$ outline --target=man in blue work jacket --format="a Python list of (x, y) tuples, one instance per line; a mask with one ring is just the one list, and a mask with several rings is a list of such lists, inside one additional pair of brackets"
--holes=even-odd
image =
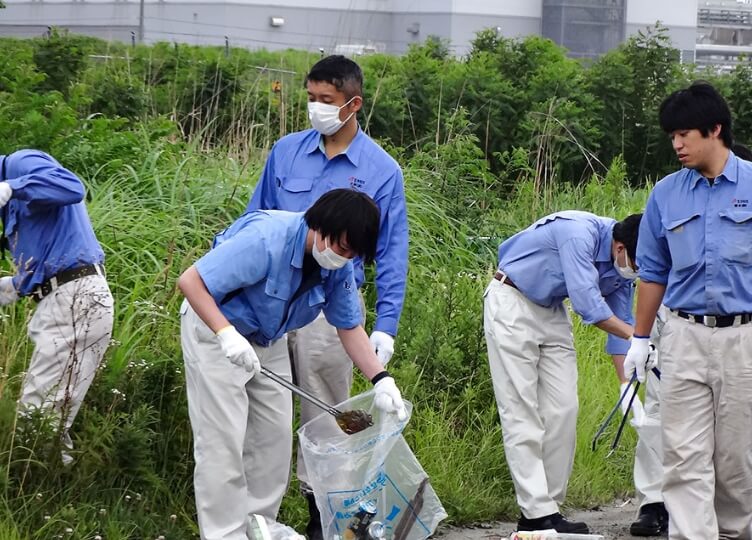
[(104, 276), (104, 255), (91, 226), (84, 202), (84, 187), (79, 179), (46, 153), (35, 150), (22, 150), (0, 157), (0, 212), (4, 229), (2, 241), (11, 254), (16, 271), (15, 275), (0, 278), (0, 305), (10, 304), (22, 297), (30, 297), (38, 304), (28, 326), (28, 333), (34, 348), (19, 400), (19, 411), (25, 414), (37, 409), (53, 412), (61, 440), (63, 462), (68, 465), (73, 459), (69, 452), (72, 447), (69, 431), (109, 343), (113, 324), (113, 299)]
[(248, 212), (215, 238), (214, 247), (182, 275), (178, 283), (187, 300), (181, 310), (181, 335), (186, 372), (189, 413), (194, 434), (195, 492), (201, 536), (203, 540), (247, 540), (247, 518), (255, 513), (268, 519), (274, 540), (301, 537), (275, 520), (288, 483), (292, 450), (292, 401), (289, 391), (259, 372), (261, 365), (290, 381), (292, 375), (285, 334), (310, 324), (321, 312), (334, 328), (345, 350), (361, 372), (374, 383), (375, 405), (404, 419), (406, 414), (399, 390), (377, 357), (362, 326), (362, 310), (351, 259), (357, 257), (366, 262), (372, 261), (377, 249), (380, 210), (366, 194), (348, 189), (335, 189), (322, 196), (305, 214), (280, 211)]
[(659, 109), (660, 126), (668, 134), (683, 168), (658, 182), (649, 197), (640, 231), (637, 255), (640, 278), (638, 293), (635, 332), (625, 363), (625, 372), (637, 372), (638, 379), (645, 380), (649, 334), (661, 302), (669, 309), (658, 349), (662, 363), (661, 396), (661, 416), (663, 455), (663, 496), (669, 515), (669, 538), (674, 539), (709, 540), (733, 538), (749, 539), (752, 523), (752, 356), (752, 195), (752, 163), (737, 158), (732, 151), (731, 113), (724, 99), (708, 83), (698, 83), (669, 95)]
[[(380, 208), (381, 213), (376, 254), (376, 318), (370, 340), (379, 358), (385, 366), (392, 354), (405, 292), (408, 249), (408, 230), (402, 172), (398, 164), (360, 129), (356, 116), (363, 104), (362, 91), (363, 77), (359, 66), (350, 59), (335, 55), (322, 59), (313, 66), (306, 78), (308, 97), (308, 114), (313, 128), (283, 137), (274, 145), (247, 209), (275, 209), (300, 212), (307, 209), (324, 193), (335, 188), (352, 188), (368, 194)], [(338, 403), (348, 399), (352, 382), (352, 365), (340, 344), (335, 330), (322, 316), (288, 336), (296, 380), (300, 386), (327, 402)], [(297, 473), (304, 494), (308, 500), (311, 517), (307, 530), (310, 540), (322, 539), (320, 519), (313, 495), (308, 485), (304, 462), (298, 450)], [(304, 425), (319, 412), (309, 403), (301, 402), (300, 422)], [(362, 261), (355, 259), (356, 285), (360, 287), (364, 280)]]
[(578, 403), (577, 388), (577, 368), (571, 320), (562, 300), (569, 298), (573, 309), (585, 321), (609, 333), (606, 349), (619, 367), (632, 335), (632, 314), (633, 282), (636, 276), (635, 254), (640, 214), (631, 215), (622, 222), (580, 211), (564, 211), (547, 216), (500, 244), (498, 271), (484, 293), (484, 324), (491, 374), (501, 422), (505, 454), (521, 511), (517, 530), (554, 530), (565, 533), (588, 533), (587, 524), (566, 520), (558, 510), (564, 500), (574, 457)]

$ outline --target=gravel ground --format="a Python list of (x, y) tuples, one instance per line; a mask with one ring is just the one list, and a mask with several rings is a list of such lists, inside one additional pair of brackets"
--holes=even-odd
[[(636, 508), (630, 500), (623, 502), (618, 501), (610, 506), (603, 506), (590, 510), (568, 511), (565, 516), (574, 520), (587, 522), (592, 533), (602, 535), (605, 540), (634, 539), (628, 532), (629, 526), (636, 516)], [(495, 522), (477, 524), (466, 527), (445, 526), (440, 528), (435, 538), (442, 540), (506, 540), (515, 529), (516, 523), (512, 522)]]

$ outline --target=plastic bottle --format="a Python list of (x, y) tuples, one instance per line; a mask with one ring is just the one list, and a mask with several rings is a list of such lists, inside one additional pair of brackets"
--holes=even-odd
[(271, 540), (271, 536), (266, 523), (264, 517), (256, 514), (249, 516), (247, 522), (247, 535), (250, 540)]

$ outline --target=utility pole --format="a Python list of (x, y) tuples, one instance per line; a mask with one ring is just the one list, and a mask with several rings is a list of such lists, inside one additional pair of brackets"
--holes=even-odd
[(139, 44), (143, 44), (144, 40), (144, 4), (145, 0), (140, 0), (139, 9), (139, 18), (138, 37)]

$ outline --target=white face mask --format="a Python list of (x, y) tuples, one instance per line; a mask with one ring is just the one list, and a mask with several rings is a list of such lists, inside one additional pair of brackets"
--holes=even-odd
[(632, 269), (631, 262), (628, 253), (625, 251), (626, 266), (624, 267), (619, 266), (618, 261), (616, 257), (614, 257), (614, 267), (618, 274), (623, 278), (627, 280), (634, 280), (638, 278), (638, 272)]
[(314, 236), (314, 240), (312, 250), (312, 254), (317, 263), (323, 268), (327, 270), (336, 270), (341, 268), (346, 265), (349, 259), (334, 252), (329, 245), (327, 238), (324, 239), (325, 245), (325, 249), (321, 252), (317, 246), (317, 237), (318, 233), (316, 232)]
[(308, 102), (308, 114), (312, 127), (324, 135), (331, 135), (337, 132), (355, 113), (352, 113), (343, 121), (339, 119), (339, 111), (350, 103), (354, 97), (340, 107), (334, 105), (317, 102)]

